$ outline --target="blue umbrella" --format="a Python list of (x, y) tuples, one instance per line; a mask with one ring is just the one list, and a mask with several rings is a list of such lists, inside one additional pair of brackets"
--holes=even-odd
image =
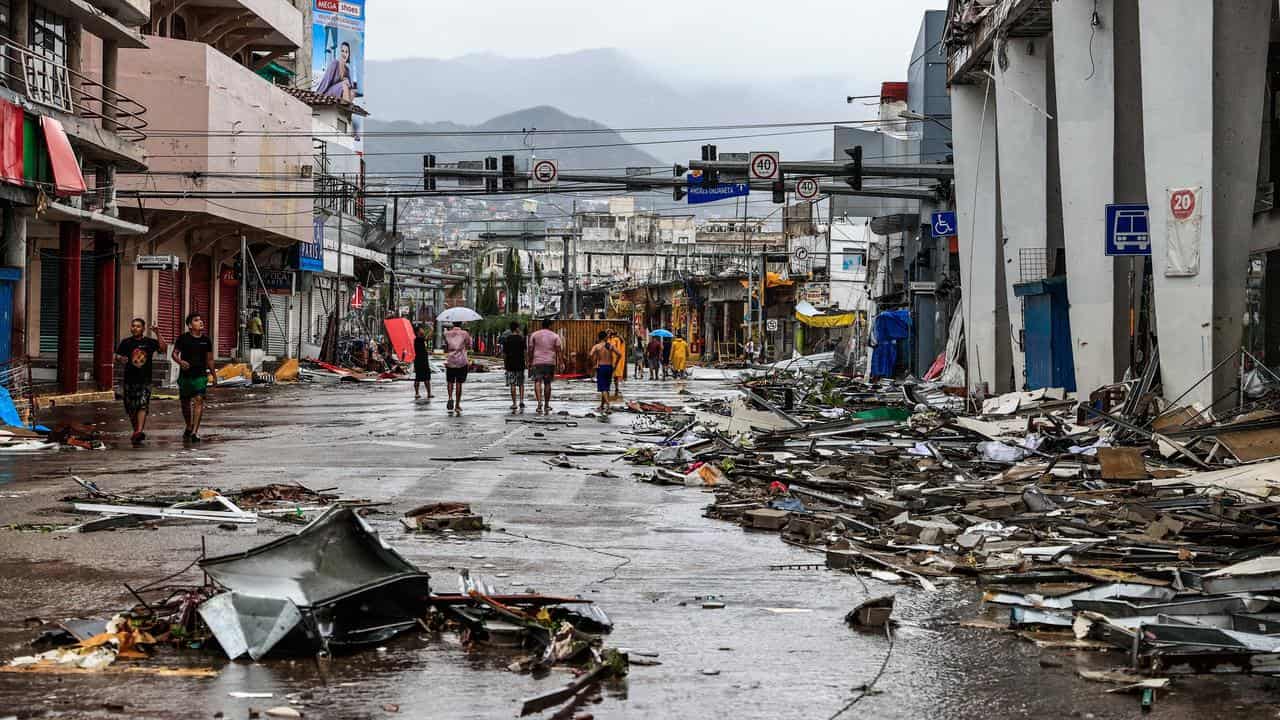
[(650, 336), (661, 338), (672, 338), (675, 336), (670, 331), (663, 329), (659, 329), (650, 332)]

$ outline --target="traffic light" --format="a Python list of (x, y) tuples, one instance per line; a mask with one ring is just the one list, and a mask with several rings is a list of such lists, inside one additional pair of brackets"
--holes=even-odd
[[(485, 193), (496, 193), (498, 190), (499, 179), (494, 176), (487, 175), (484, 177)], [(486, 157), (484, 160), (484, 169), (487, 171), (494, 171), (498, 170), (498, 159), (495, 157)]]
[(687, 168), (677, 163), (673, 167), (673, 175), (677, 181), (673, 186), (672, 196), (674, 201), (678, 202), (684, 199), (687, 194), (687, 190), (684, 181), (687, 172)]
[(430, 173), (436, 166), (436, 156), (433, 154), (426, 154), (424, 157), (424, 189), (428, 191), (433, 191), (437, 190), (437, 182), (435, 177)]
[(506, 192), (514, 191), (516, 189), (515, 184), (515, 155), (504, 155), (501, 157), (502, 169), (502, 190)]
[[(702, 185), (705, 187), (716, 187), (719, 183), (718, 171), (713, 169), (703, 169), (703, 176)], [(701, 148), (703, 162), (713, 162), (717, 160), (717, 146), (713, 144), (704, 144)]]
[(786, 200), (786, 190), (785, 181), (780, 179), (781, 180), (775, 180), (772, 184), (772, 202), (776, 204), (785, 204)]
[(846, 177), (846, 181), (853, 190), (862, 190), (863, 154), (863, 149), (861, 145), (850, 148), (846, 148), (845, 152), (852, 158), (850, 174)]

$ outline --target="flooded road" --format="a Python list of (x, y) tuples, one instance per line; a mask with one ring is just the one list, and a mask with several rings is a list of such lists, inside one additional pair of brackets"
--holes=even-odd
[[(130, 450), (117, 407), (77, 408), (75, 416), (106, 418), (111, 450), (0, 459), (0, 524), (70, 522), (60, 498), (77, 492), (71, 474), (109, 489), (136, 494), (186, 493), (205, 486), (229, 490), (272, 482), (296, 482), (382, 503), (366, 520), (407, 558), (432, 574), (435, 590), (453, 592), (461, 569), (487, 575), (503, 588), (588, 596), (608, 611), (616, 626), (608, 645), (657, 653), (660, 665), (633, 667), (627, 679), (606, 686), (602, 702), (581, 710), (598, 718), (726, 717), (749, 718), (829, 718), (874, 686), (841, 717), (890, 718), (1138, 717), (1137, 698), (1079, 678), (1075, 669), (1120, 667), (1122, 657), (1039, 649), (1010, 635), (958, 626), (978, 613), (976, 589), (965, 580), (941, 585), (936, 594), (810, 567), (824, 556), (781, 543), (775, 533), (755, 533), (701, 516), (711, 496), (697, 489), (661, 487), (637, 481), (637, 469), (602, 455), (570, 458), (585, 470), (550, 467), (537, 451), (578, 443), (630, 444), (632, 416), (621, 412), (603, 422), (585, 415), (596, 399), (586, 383), (562, 384), (556, 424), (540, 424), (532, 414), (512, 418), (499, 372), (473, 376), (463, 417), (447, 417), (443, 401), (413, 403), (409, 384), (215, 391), (201, 447), (183, 449), (176, 402), (158, 403), (148, 446)], [(211, 679), (116, 673), (66, 676), (0, 674), (0, 717), (120, 717), (120, 705), (129, 717), (249, 717), (249, 711), (291, 703), (311, 718), (516, 718), (522, 701), (571, 679), (566, 669), (538, 678), (506, 670), (515, 654), (464, 649), (455, 634), (409, 633), (379, 649), (343, 657), (229, 663), (209, 653), (162, 651), (151, 665), (215, 667)], [(265, 520), (249, 529), (224, 530), (208, 524), (83, 534), (0, 531), (0, 658), (29, 653), (28, 619), (110, 615), (134, 602), (122, 584), (141, 585), (185, 569), (206, 545), (210, 555), (245, 550), (296, 528)], [(1273, 685), (1263, 679), (1183, 680), (1156, 702), (1160, 717), (1277, 717)], [(406, 509), (437, 501), (468, 501), (491, 525), (491, 531), (468, 537), (409, 535), (397, 520)], [(902, 625), (892, 638), (848, 629), (843, 615), (869, 596), (893, 593)], [(710, 370), (692, 383), (628, 383), (627, 397), (678, 404), (698, 395), (728, 391)], [(232, 699), (231, 692), (270, 692), (271, 699)], [(199, 583), (200, 574), (189, 571), (172, 582)], [(724, 603), (724, 609), (702, 609), (705, 597)]]

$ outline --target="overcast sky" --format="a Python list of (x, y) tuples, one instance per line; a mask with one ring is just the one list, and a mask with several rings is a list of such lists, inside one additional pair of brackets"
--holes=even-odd
[(911, 51), (924, 9), (945, 9), (946, 0), (741, 0), (735, 4), (724, 0), (477, 0), (439, 3), (421, 0), (367, 0), (367, 58), (380, 60), (410, 57), (450, 58), (471, 53), (485, 52), (518, 57), (537, 57), (591, 48), (618, 48), (652, 64), (698, 76), (746, 76), (757, 73), (778, 76), (871, 72), (870, 77), (895, 76), (905, 71), (904, 55)]

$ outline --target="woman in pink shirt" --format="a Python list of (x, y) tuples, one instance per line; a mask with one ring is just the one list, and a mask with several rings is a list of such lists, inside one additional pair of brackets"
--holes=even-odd
[(466, 380), (469, 366), (468, 352), (472, 346), (472, 339), (469, 333), (462, 328), (462, 323), (456, 322), (450, 330), (445, 333), (444, 340), (446, 354), (445, 363), (448, 399), (447, 410), (461, 415), (462, 387)]

